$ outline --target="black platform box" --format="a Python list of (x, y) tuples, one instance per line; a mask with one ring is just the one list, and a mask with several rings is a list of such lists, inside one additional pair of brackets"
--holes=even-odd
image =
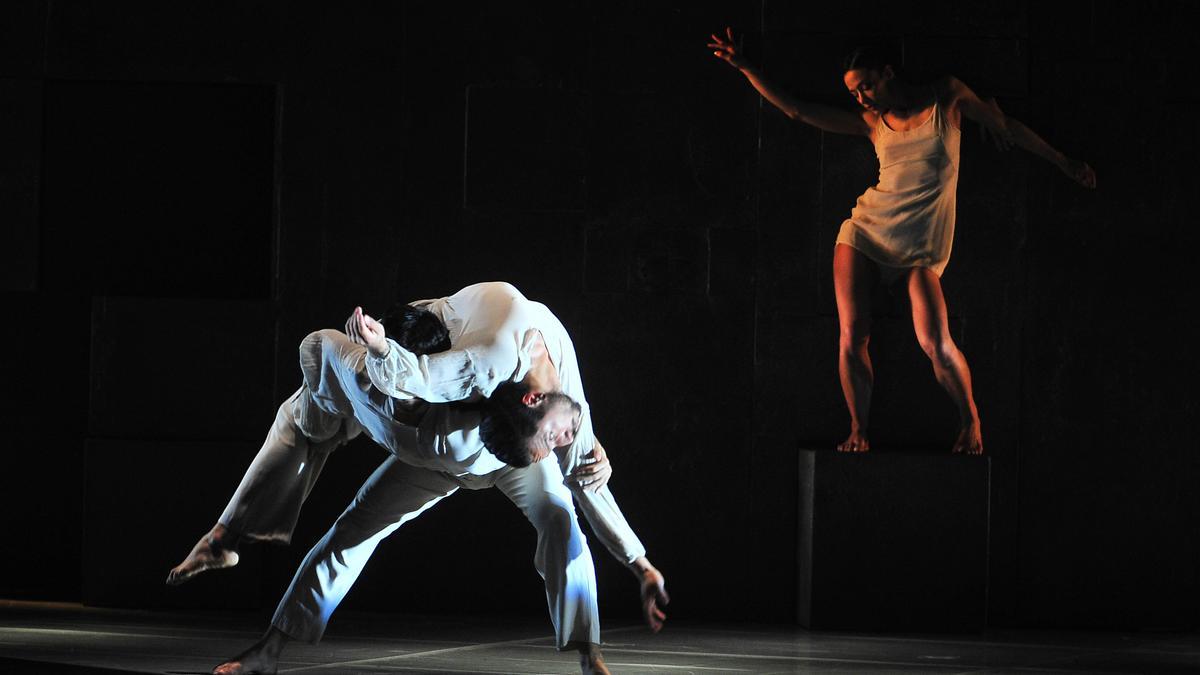
[(988, 458), (937, 454), (871, 452), (861, 454), (800, 450), (799, 621), (805, 628), (822, 630), (979, 631), (986, 625), (988, 554), (989, 462)]

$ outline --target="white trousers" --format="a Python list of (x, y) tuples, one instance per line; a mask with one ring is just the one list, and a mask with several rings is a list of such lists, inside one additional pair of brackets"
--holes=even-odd
[[(550, 458), (519, 470), (510, 467), (482, 476), (456, 476), (411, 465), (390, 457), (371, 475), (348, 508), (306, 557), (274, 615), (273, 625), (296, 639), (319, 641), (333, 611), (354, 582), (381, 539), (461, 487), (469, 489), (499, 488), (520, 508), (538, 532), (534, 564), (545, 583), (548, 604), (559, 648), (578, 641), (599, 642), (598, 606), (593, 561), (559, 464)], [(289, 542), (303, 504), (331, 451), (363, 431), (351, 416), (330, 414), (315, 404), (309, 388), (303, 386), (279, 407), (273, 426), (219, 521), (248, 541)]]
[[(218, 521), (247, 541), (267, 541), (289, 543), (305, 499), (317, 479), (329, 453), (362, 431), (352, 418), (341, 420), (320, 410), (313, 402), (308, 389), (303, 386), (279, 406), (274, 422), (264, 442)], [(326, 423), (323, 433), (306, 435), (297, 420), (319, 418)]]
[(408, 465), (391, 456), (371, 475), (344, 513), (306, 556), (276, 611), (271, 624), (293, 638), (315, 642), (321, 638), (331, 615), (357, 578), (380, 541), (459, 488), (480, 489), (496, 486), (520, 509), (538, 532), (533, 564), (545, 582), (546, 596), (559, 648), (578, 642), (599, 643), (599, 624), (595, 572), (589, 547), (578, 522), (571, 495), (556, 461), (542, 461), (521, 469), (511, 467), (483, 476), (456, 476)]

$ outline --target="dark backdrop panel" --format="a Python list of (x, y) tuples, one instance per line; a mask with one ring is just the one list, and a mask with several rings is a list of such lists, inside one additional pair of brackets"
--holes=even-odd
[(590, 132), (588, 115), (590, 107), (586, 92), (547, 88), (483, 86), (468, 88), (465, 139), (464, 206), (472, 210), (577, 211), (583, 208), (586, 198), (587, 138)]
[(146, 80), (195, 80), (213, 82), (246, 81), (276, 81), (281, 75), (279, 37), (286, 25), (286, 3), (276, 0), (222, 0), (202, 5), (169, 5), (148, 0), (129, 0), (114, 8), (81, 0), (57, 0), (51, 4), (45, 48), (45, 70), (51, 77), (67, 78)]
[(169, 570), (181, 561), (198, 539), (212, 527), (240, 478), (242, 469), (257, 448), (257, 443), (219, 443), (90, 439), (86, 446), (83, 519), (82, 600), (87, 605), (115, 607), (242, 608), (258, 606), (262, 557), (248, 556), (233, 569), (208, 573), (183, 586), (169, 587), (164, 583)]
[[(1191, 486), (1199, 476), (1192, 435), (1169, 420), (1189, 416), (1195, 405), (1191, 385), (1200, 370), (1193, 348), (1175, 349), (1170, 345), (1195, 342), (1196, 285), (1185, 278), (1198, 237), (1195, 227), (1179, 228), (1186, 203), (1178, 187), (1197, 148), (1194, 114), (1174, 115), (1173, 110), (1190, 95), (1164, 93), (1168, 70), (1188, 24), (1174, 4), (1150, 5), (1122, 17), (1076, 2), (1061, 6), (1034, 5), (1030, 16), (1035, 39), (1031, 123), (1065, 153), (1082, 155), (1097, 169), (1099, 188), (1094, 194), (1075, 189), (1047, 164), (1031, 165), (1027, 301), (1023, 310), (1022, 427), (1020, 570), (1024, 619), (1039, 625), (1194, 626), (1198, 586), (1194, 563), (1200, 541), (1195, 525), (1200, 497)], [(1096, 22), (1089, 32), (1061, 31), (1064, 21), (1083, 19)]]
[(6, 3), (0, 9), (0, 76), (12, 77), (39, 78), (44, 72), (44, 47), (47, 4), (46, 0), (32, 0), (28, 2)]
[(259, 302), (110, 298), (96, 298), (93, 312), (89, 430), (91, 437), (254, 441), (265, 437), (277, 401), (272, 393), (273, 356), (277, 349), (292, 354), (294, 367), (287, 375), (295, 387), (300, 384), (297, 343), (280, 348), (276, 345), (271, 305)]
[(0, 113), (6, 121), (0, 133), (0, 146), (6, 149), (0, 162), (0, 213), (4, 214), (5, 226), (0, 244), (0, 290), (31, 291), (37, 287), (38, 236), (39, 230), (38, 210), (39, 184), (41, 164), (42, 82), (32, 79), (22, 80), (0, 79)]
[(0, 597), (73, 601), (79, 600), (81, 565), (83, 455), (87, 421), (89, 300), (69, 295), (45, 293), (0, 293), (7, 328), (0, 332), (0, 377), (6, 383), (0, 395), (0, 415), (8, 431), (0, 445), (0, 474), (5, 489), (0, 490), (0, 510), (6, 530), (15, 542), (0, 559)]
[(48, 290), (101, 293), (107, 295), (263, 298), (270, 293), (274, 122), (274, 88), (265, 86), (49, 81), (46, 86), (45, 203), (51, 205), (43, 211), (41, 283)]

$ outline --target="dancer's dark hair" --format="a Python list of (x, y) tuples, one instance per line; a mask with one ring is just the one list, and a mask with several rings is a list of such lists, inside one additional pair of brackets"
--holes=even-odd
[(545, 413), (545, 408), (531, 408), (522, 401), (524, 395), (532, 390), (526, 383), (503, 382), (482, 405), (483, 412), (480, 428), (480, 438), (489, 451), (499, 459), (510, 466), (519, 467), (529, 466), (532, 460), (528, 442), (535, 435), (538, 425)]
[(523, 397), (533, 389), (526, 383), (504, 382), (481, 404), (483, 413), (480, 428), (480, 438), (490, 452), (505, 463), (518, 468), (531, 465), (532, 457), (529, 446), (538, 429), (538, 425), (555, 404), (562, 401), (578, 406), (570, 397), (560, 392), (546, 392), (544, 404), (534, 408), (525, 404)]
[(390, 308), (381, 321), (387, 335), (404, 348), (418, 355), (434, 353), (448, 350), (451, 346), (448, 330), (436, 316), (427, 310), (402, 303), (397, 303)]
[(843, 62), (843, 73), (858, 69), (872, 70), (880, 72), (887, 66), (892, 66), (894, 73), (903, 80), (904, 76), (899, 56), (896, 50), (888, 46), (879, 44), (872, 44), (860, 46), (846, 56)]

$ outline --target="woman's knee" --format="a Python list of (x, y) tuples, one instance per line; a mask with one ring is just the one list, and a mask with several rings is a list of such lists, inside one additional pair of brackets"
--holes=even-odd
[(922, 350), (931, 361), (938, 365), (947, 366), (953, 365), (958, 353), (958, 348), (948, 334), (935, 334), (931, 335), (917, 335)]
[(839, 341), (839, 348), (842, 354), (856, 355), (867, 349), (870, 339), (870, 326), (869, 321), (850, 321), (841, 326)]

